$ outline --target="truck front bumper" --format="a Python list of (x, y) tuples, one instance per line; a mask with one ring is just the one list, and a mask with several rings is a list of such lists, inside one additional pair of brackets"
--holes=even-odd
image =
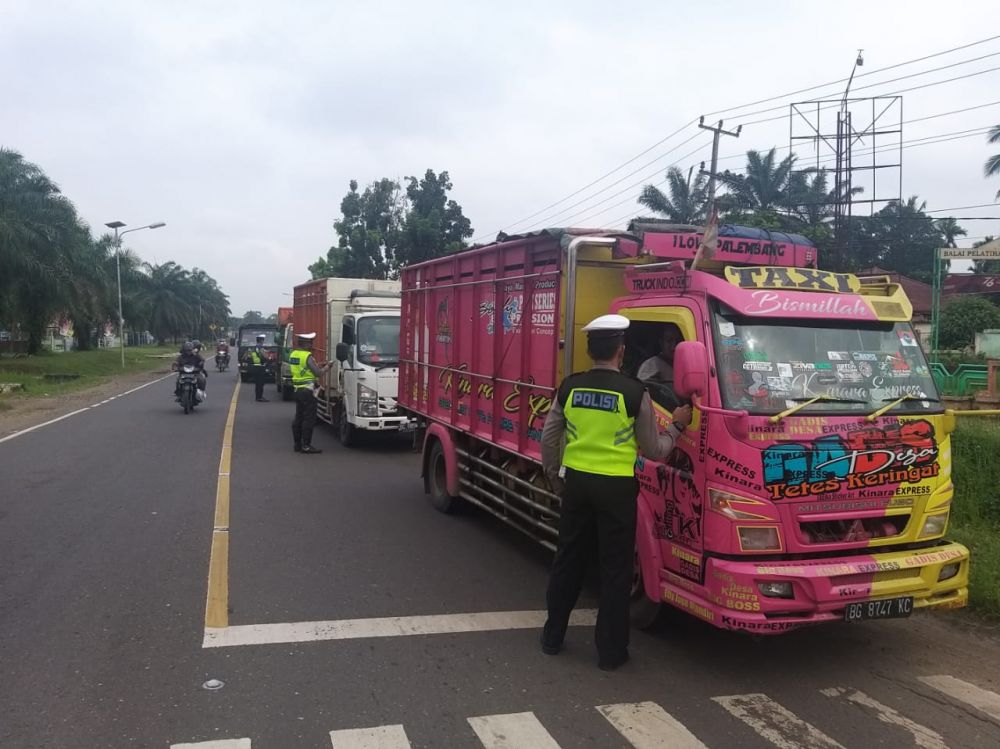
[[(968, 595), (969, 551), (962, 544), (944, 542), (921, 550), (880, 552), (866, 555), (785, 561), (765, 561), (705, 559), (704, 587), (671, 573), (665, 573), (661, 586), (663, 600), (719, 627), (761, 634), (776, 634), (807, 625), (831, 621), (843, 621), (848, 604), (899, 598), (912, 598), (912, 609), (958, 608), (967, 604)], [(763, 594), (776, 582), (791, 596), (778, 597)]]
[(359, 416), (354, 419), (354, 426), (360, 429), (374, 431), (385, 431), (408, 432), (413, 431), (416, 425), (416, 420), (406, 417), (401, 416), (371, 417), (361, 417)]

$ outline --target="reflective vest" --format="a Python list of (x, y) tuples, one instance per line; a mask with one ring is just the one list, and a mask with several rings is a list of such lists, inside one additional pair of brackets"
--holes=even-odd
[(288, 360), (291, 373), (293, 387), (297, 390), (308, 387), (312, 387), (317, 380), (317, 377), (307, 365), (308, 360), (312, 353), (311, 351), (295, 349), (290, 352)]
[(259, 351), (255, 348), (251, 349), (249, 354), (252, 366), (261, 366), (266, 360), (266, 355), (263, 351)]
[(608, 476), (632, 477), (639, 448), (635, 432), (636, 417), (645, 390), (641, 383), (611, 370), (596, 369), (585, 373), (575, 374), (565, 380), (560, 387), (558, 398), (565, 417), (566, 443), (562, 465), (577, 471)]

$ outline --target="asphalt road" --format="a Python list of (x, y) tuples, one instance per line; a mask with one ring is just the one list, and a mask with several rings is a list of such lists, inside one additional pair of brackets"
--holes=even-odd
[[(326, 453), (307, 457), (291, 452), (291, 403), (252, 401), (252, 385), (243, 385), (235, 417), (230, 484), (229, 628), (222, 633), (247, 632), (257, 644), (204, 647), (206, 591), (222, 439), (234, 377), (212, 376), (209, 402), (186, 417), (172, 401), (169, 379), (0, 444), (0, 748), (168, 747), (206, 742), (205, 749), (328, 747), (642, 747), (1000, 746), (1000, 637), (960, 612), (916, 617), (911, 620), (826, 627), (759, 639), (720, 632), (683, 615), (672, 615), (652, 632), (633, 632), (632, 661), (614, 674), (596, 670), (590, 627), (573, 627), (564, 653), (548, 658), (538, 651), (538, 630), (501, 613), (487, 631), (405, 635), (429, 622), (445, 630), (465, 614), (534, 611), (542, 608), (549, 556), (493, 519), (473, 510), (447, 517), (432, 510), (423, 495), (417, 457), (404, 442), (376, 441), (348, 451), (321, 425), (314, 441)], [(310, 641), (289, 642), (289, 631), (313, 633)], [(216, 692), (202, 687), (211, 678), (225, 682)], [(593, 606), (592, 590), (580, 606)]]

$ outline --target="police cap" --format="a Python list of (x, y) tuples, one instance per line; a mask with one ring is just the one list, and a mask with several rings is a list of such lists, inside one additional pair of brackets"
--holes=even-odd
[(624, 336), (625, 330), (630, 326), (630, 320), (622, 315), (614, 314), (606, 314), (596, 318), (586, 325), (583, 329), (589, 336), (598, 337), (611, 337)]
[(310, 333), (300, 333), (296, 334), (297, 338), (302, 340), (311, 341), (318, 335), (314, 332)]

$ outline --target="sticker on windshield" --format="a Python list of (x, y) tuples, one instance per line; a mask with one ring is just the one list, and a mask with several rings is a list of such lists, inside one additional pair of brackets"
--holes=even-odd
[(873, 352), (853, 352), (852, 356), (855, 361), (876, 362), (878, 357), (877, 353)]
[(832, 361), (847, 361), (851, 358), (847, 351), (827, 351), (828, 359)]
[(719, 321), (719, 332), (722, 336), (731, 337), (735, 335), (735, 326), (733, 323), (725, 321)]
[(783, 378), (791, 379), (793, 376), (792, 368), (791, 364), (787, 363), (777, 363), (777, 368), (779, 376)]
[(744, 355), (746, 360), (749, 361), (767, 362), (768, 360), (767, 354), (765, 352), (747, 351)]
[(772, 364), (765, 361), (756, 361), (752, 360), (743, 362), (743, 370), (767, 372), (772, 371)]
[(917, 340), (909, 330), (901, 330), (897, 332), (902, 345), (914, 347), (918, 346)]

